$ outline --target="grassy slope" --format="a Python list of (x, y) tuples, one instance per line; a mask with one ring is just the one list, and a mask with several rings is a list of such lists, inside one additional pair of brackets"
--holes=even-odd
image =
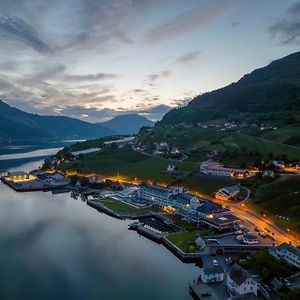
[(186, 128), (182, 126), (170, 127), (165, 127), (157, 126), (154, 130), (148, 133), (145, 133), (138, 137), (138, 142), (142, 142), (149, 141), (156, 143), (162, 142), (166, 141), (172, 145), (181, 148), (200, 148), (208, 146), (213, 141), (218, 139), (225, 135), (218, 131), (213, 128), (203, 129), (199, 127)]
[(110, 177), (117, 176), (120, 174), (127, 178), (123, 179), (134, 180), (136, 177), (139, 181), (144, 180), (149, 180), (164, 183), (168, 183), (174, 180), (166, 170), (167, 166), (171, 163), (176, 165), (180, 171), (187, 172), (192, 172), (198, 168), (198, 164), (191, 162), (176, 162), (174, 163), (164, 159), (144, 155), (134, 151), (129, 146), (121, 149), (115, 149), (107, 150), (101, 153), (95, 153), (83, 156), (82, 163), (79, 170), (85, 173), (99, 173)]
[(287, 126), (268, 133), (263, 136), (265, 138), (270, 140), (279, 142), (293, 145), (298, 146), (300, 147), (300, 125), (298, 124), (299, 125)]
[(240, 151), (244, 149), (248, 151), (255, 151), (260, 152), (263, 158), (267, 158), (269, 153), (271, 152), (275, 155), (286, 154), (289, 159), (296, 159), (300, 157), (300, 148), (284, 144), (277, 142), (267, 140), (263, 138), (244, 135), (242, 134), (233, 134), (222, 139), (224, 146), (228, 148), (232, 148)]
[[(277, 223), (286, 227), (294, 230), (300, 233), (300, 176), (283, 176), (272, 183), (264, 185), (257, 189), (255, 193), (254, 198), (253, 207), (257, 210), (272, 216)], [(289, 220), (285, 220), (274, 216), (278, 215), (289, 218)]]

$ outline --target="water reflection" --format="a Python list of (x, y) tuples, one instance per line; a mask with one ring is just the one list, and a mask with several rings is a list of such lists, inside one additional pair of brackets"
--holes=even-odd
[[(91, 208), (81, 201), (76, 201), (67, 194), (52, 195), (51, 193), (16, 193), (1, 183), (0, 188), (0, 269), (0, 288), (1, 299), (178, 299), (190, 299), (188, 292), (188, 281), (196, 277), (197, 271), (193, 265), (183, 264), (163, 247), (148, 240), (127, 229), (128, 222), (113, 219)], [(28, 170), (37, 167), (41, 162), (33, 162), (17, 168)]]

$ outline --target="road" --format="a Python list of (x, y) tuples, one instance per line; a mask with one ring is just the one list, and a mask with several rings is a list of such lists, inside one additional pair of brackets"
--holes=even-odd
[(258, 213), (249, 209), (250, 208), (245, 208), (243, 203), (234, 203), (227, 201), (219, 201), (213, 198), (212, 201), (226, 206), (230, 208), (231, 212), (241, 219), (249, 222), (256, 226), (260, 227), (263, 230), (268, 229), (275, 234), (273, 235), (276, 244), (280, 244), (284, 242), (288, 243), (290, 242), (295, 246), (300, 244), (298, 239), (294, 237), (291, 233), (288, 232), (276, 225), (273, 221), (266, 218), (262, 216)]

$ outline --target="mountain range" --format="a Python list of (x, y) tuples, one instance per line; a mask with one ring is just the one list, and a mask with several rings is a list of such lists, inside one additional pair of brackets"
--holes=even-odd
[(0, 139), (6, 139), (10, 138), (17, 139), (37, 139), (44, 138), (49, 139), (72, 138), (92, 138), (115, 134), (113, 130), (104, 127), (98, 124), (94, 124), (71, 118), (63, 116), (44, 116), (28, 113), (16, 108), (12, 107), (0, 100)]
[(97, 123), (114, 131), (118, 134), (125, 135), (130, 134), (134, 134), (138, 133), (141, 127), (146, 126), (154, 126), (154, 122), (151, 121), (145, 117), (137, 114), (124, 114), (126, 115), (121, 115), (114, 118), (106, 122), (101, 123)]
[(268, 65), (242, 77), (240, 80), (225, 87), (195, 97), (187, 106), (171, 110), (163, 118), (160, 124), (169, 124), (205, 122), (220, 119), (234, 119), (239, 118), (281, 121), (291, 117), (296, 118), (300, 118), (300, 52), (296, 52), (281, 59), (274, 61)]
[(28, 113), (16, 108), (12, 107), (3, 101), (0, 100), (0, 140), (15, 139), (53, 139), (70, 138), (74, 139), (85, 138), (94, 138), (118, 134), (133, 134), (138, 132), (141, 127), (146, 126), (152, 126), (155, 124), (146, 118), (137, 114), (130, 114), (118, 116), (104, 123), (91, 123), (76, 119), (64, 116), (40, 116), (42, 115)]

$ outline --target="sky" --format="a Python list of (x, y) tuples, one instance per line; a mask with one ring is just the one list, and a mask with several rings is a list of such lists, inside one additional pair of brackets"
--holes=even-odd
[(171, 108), (185, 105), (195, 96), (219, 88), (237, 80), (245, 74), (274, 60), (299, 50), (300, 42), (300, 1), (278, 0), (0, 0), (0, 99), (11, 105), (31, 113), (46, 115), (64, 115), (92, 122), (105, 121), (117, 115), (128, 113), (138, 113), (154, 120), (158, 120)]

